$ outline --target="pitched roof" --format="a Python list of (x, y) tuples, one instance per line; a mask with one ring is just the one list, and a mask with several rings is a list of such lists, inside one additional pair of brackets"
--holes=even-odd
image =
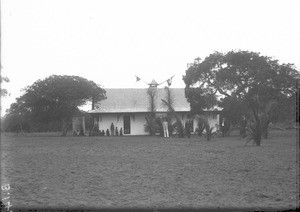
[[(129, 112), (127, 113), (138, 112), (150, 112), (149, 105), (149, 98), (147, 92), (148, 89), (141, 89), (125, 88), (120, 89), (105, 89), (106, 93), (107, 99), (103, 100), (96, 104), (99, 108), (94, 110), (89, 111), (89, 113), (124, 113)], [(190, 111), (190, 105), (187, 101), (185, 97), (184, 88), (170, 88), (172, 98), (174, 99), (174, 107), (175, 111)], [(167, 107), (163, 105), (161, 99), (165, 99), (166, 93), (165, 88), (152, 88), (157, 90), (157, 97), (155, 98), (156, 112), (163, 112), (167, 111)]]

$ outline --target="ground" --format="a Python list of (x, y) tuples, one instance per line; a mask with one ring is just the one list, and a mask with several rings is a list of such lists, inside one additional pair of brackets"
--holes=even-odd
[(298, 200), (297, 175), (298, 169), (297, 161), (297, 147), (296, 131), (290, 130), (284, 131), (271, 131), (269, 139), (262, 140), (262, 146), (254, 146), (250, 143), (245, 147), (245, 141), (236, 136), (221, 138), (217, 137), (210, 141), (195, 136), (190, 139), (186, 138), (168, 138), (142, 136), (138, 137), (86, 137), (30, 136), (2, 135), (1, 144), (1, 185), (10, 185), (9, 191), (2, 191), (2, 197), (10, 197), (2, 201), (6, 204), (9, 200), (12, 208), (39, 207), (61, 207), (126, 208), (130, 207), (139, 208), (201, 208), (205, 207), (238, 208), (248, 207), (295, 208)]

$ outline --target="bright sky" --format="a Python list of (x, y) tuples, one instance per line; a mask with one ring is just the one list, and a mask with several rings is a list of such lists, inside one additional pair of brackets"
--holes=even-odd
[(21, 94), (20, 90), (38, 80), (54, 74), (61, 75), (78, 75), (100, 84), (105, 88), (144, 88), (148, 86), (144, 83), (135, 81), (134, 74), (149, 82), (154, 78), (157, 82), (161, 82), (174, 75), (172, 87), (185, 87), (182, 78), (189, 63), (193, 62), (196, 57), (204, 58), (215, 51), (226, 52), (237, 49), (259, 52), (264, 55), (273, 57), (283, 63), (294, 63), (299, 71), (300, 63), (300, 0), (295, 0), (3, 0), (1, 7), (1, 50), (2, 76), (7, 76), (11, 82), (2, 84), (11, 95), (2, 99), (2, 114)]

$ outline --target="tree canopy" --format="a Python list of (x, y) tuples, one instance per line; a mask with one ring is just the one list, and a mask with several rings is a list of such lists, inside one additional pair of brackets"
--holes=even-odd
[(65, 135), (67, 129), (71, 122), (71, 118), (79, 112), (78, 107), (83, 105), (89, 101), (99, 101), (106, 98), (105, 90), (95, 83), (84, 78), (77, 76), (57, 75), (53, 75), (41, 80), (39, 80), (24, 89), (24, 94), (18, 98), (16, 103), (12, 104), (8, 112), (10, 114), (19, 114), (27, 117), (29, 116), (32, 121), (36, 123), (41, 123), (57, 121), (61, 121), (63, 135)]
[(204, 109), (209, 109), (216, 104), (229, 113), (232, 120), (236, 121), (232, 114), (238, 114), (237, 112), (245, 109), (244, 101), (257, 95), (261, 104), (263, 105), (272, 100), (276, 100), (282, 110), (286, 110), (283, 116), (287, 117), (288, 108), (292, 105), (291, 102), (295, 101), (296, 85), (296, 80), (299, 79), (299, 73), (296, 69), (293, 64), (279, 64), (278, 60), (275, 60), (270, 57), (260, 55), (260, 53), (245, 51), (231, 51), (225, 54), (218, 52), (213, 53), (207, 57), (200, 63), (192, 65), (186, 71), (186, 75), (182, 77), (186, 85), (185, 92), (187, 98), (191, 105), (191, 111), (198, 112)]

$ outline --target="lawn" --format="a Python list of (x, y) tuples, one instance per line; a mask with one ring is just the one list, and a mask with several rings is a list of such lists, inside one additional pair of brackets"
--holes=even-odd
[(245, 147), (245, 141), (236, 136), (224, 138), (215, 138), (211, 141), (195, 136), (190, 139), (186, 138), (136, 137), (75, 137), (2, 135), (1, 142), (1, 185), (10, 185), (9, 195), (2, 191), (2, 198), (8, 195), (12, 208), (39, 207), (49, 208), (53, 207), (64, 208), (68, 207), (77, 208), (101, 208), (105, 207), (114, 208), (203, 208), (213, 207), (230, 208), (234, 207), (241, 208), (249, 207), (264, 208), (295, 208), (298, 200), (297, 175), (299, 171), (297, 163), (298, 147), (295, 130), (290, 130), (284, 131), (271, 131), (269, 139), (262, 140), (262, 146), (258, 147), (251, 144)]

